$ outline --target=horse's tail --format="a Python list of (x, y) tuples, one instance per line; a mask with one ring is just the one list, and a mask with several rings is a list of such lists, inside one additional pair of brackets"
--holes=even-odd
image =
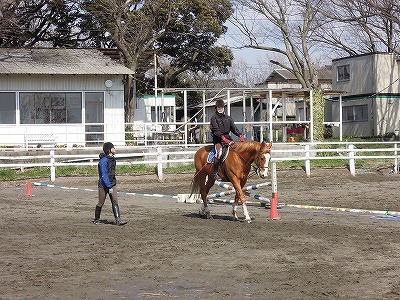
[(197, 173), (196, 173), (191, 183), (191, 192), (190, 196), (194, 195), (192, 194), (196, 194), (196, 195), (200, 193), (199, 191), (200, 191), (199, 179), (197, 175)]
[(208, 153), (206, 149), (206, 147), (202, 147), (195, 153), (194, 160), (196, 169), (196, 173), (195, 173), (191, 183), (191, 195), (198, 194), (196, 195), (200, 194), (201, 189), (201, 185), (203, 185), (205, 176), (204, 175), (205, 169), (207, 165), (207, 159)]

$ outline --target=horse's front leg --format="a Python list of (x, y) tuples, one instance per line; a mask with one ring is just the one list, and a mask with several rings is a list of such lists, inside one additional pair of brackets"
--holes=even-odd
[(238, 219), (237, 212), (237, 208), (239, 200), (241, 201), (244, 215), (245, 219), (248, 223), (251, 223), (251, 219), (249, 215), (244, 194), (242, 192), (242, 196), (238, 195), (240, 193), (237, 193), (236, 197), (235, 195), (235, 201), (232, 206), (233, 207), (232, 212), (233, 218), (236, 222)]
[(237, 214), (237, 209), (239, 197), (238, 199), (237, 195), (235, 195), (235, 200), (233, 204), (232, 205), (232, 211), (233, 219), (234, 221), (238, 221), (239, 220)]
[(243, 211), (245, 218), (245, 220), (249, 223), (251, 223), (251, 219), (248, 212), (247, 205), (245, 200), (242, 200), (242, 205)]

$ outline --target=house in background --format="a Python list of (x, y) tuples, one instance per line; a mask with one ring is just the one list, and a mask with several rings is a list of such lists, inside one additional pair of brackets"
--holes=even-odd
[[(262, 86), (269, 89), (301, 89), (302, 87), (298, 79), (294, 75), (294, 74), (289, 71), (285, 69), (274, 69), (271, 73), (266, 79), (263, 83), (258, 84), (257, 86)], [(326, 90), (331, 89), (332, 85), (332, 70), (331, 66), (326, 66), (317, 70), (318, 78), (318, 82), (322, 90)]]
[[(333, 77), (332, 86), (333, 90), (338, 90), (348, 92), (342, 97), (341, 106), (339, 100), (328, 101), (327, 105), (331, 115), (329, 116), (333, 122), (342, 122), (343, 136), (355, 136), (359, 137), (378, 136), (383, 136), (389, 133), (393, 133), (399, 131), (400, 113), (400, 92), (399, 69), (399, 58), (396, 54), (390, 53), (374, 53), (336, 59), (332, 61)], [(333, 127), (333, 136), (339, 136), (339, 128)]]
[[(135, 119), (132, 125), (132, 130), (133, 138), (140, 143), (144, 142), (145, 138), (152, 140), (160, 136), (164, 133), (172, 132), (177, 128), (176, 119), (176, 100), (174, 94), (168, 95), (161, 95), (143, 95), (137, 97), (135, 111)], [(168, 125), (163, 124), (168, 122)]]
[[(303, 89), (298, 79), (289, 71), (285, 69), (274, 69), (264, 82), (257, 84), (256, 87), (261, 87), (266, 89), (279, 90), (286, 90), (286, 91)], [(301, 121), (306, 119), (307, 112), (304, 106), (304, 97), (291, 97), (284, 100), (278, 97), (275, 101), (279, 106), (277, 114), (281, 118), (285, 114), (285, 118), (293, 120)], [(317, 69), (318, 79), (318, 84), (322, 90), (331, 90), (332, 86), (332, 69), (330, 65)], [(283, 101), (285, 101), (285, 113), (283, 111), (281, 107), (283, 106)]]
[(20, 145), (48, 143), (70, 147), (75, 144), (88, 146), (101, 144), (105, 141), (111, 141), (118, 145), (123, 145), (125, 140), (124, 92), (126, 77), (133, 74), (132, 70), (114, 61), (97, 50), (91, 49), (66, 49), (46, 48), (18, 49), (0, 48), (0, 145)]

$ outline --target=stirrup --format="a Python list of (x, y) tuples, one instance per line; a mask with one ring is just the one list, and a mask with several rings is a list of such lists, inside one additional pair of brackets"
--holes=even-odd
[(217, 171), (215, 174), (214, 172), (214, 179), (220, 181), (222, 181), (222, 179), (219, 175)]

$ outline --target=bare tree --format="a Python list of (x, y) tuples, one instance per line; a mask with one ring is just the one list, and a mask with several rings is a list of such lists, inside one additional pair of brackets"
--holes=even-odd
[(317, 7), (323, 4), (323, 0), (236, 0), (236, 15), (233, 22), (241, 31), (245, 36), (247, 40), (243, 47), (264, 50), (282, 57), (278, 60), (270, 60), (271, 63), (287, 70), (293, 74), (304, 88), (310, 88), (314, 90), (314, 95), (313, 99), (314, 107), (314, 137), (317, 139), (323, 139), (323, 113), (324, 101), (320, 89), (318, 79), (317, 66), (313, 58), (313, 54), (319, 50), (318, 43), (314, 42), (313, 38), (318, 22), (319, 15)]
[(320, 16), (319, 25), (315, 33), (315, 40), (328, 46), (335, 50), (340, 54), (354, 55), (366, 53), (389, 52), (400, 54), (399, 46), (400, 40), (400, 3), (396, 0), (384, 0), (380, 1), (372, 0), (334, 0), (328, 2), (319, 9)]
[(316, 8), (320, 1), (302, 0), (294, 0), (290, 1), (278, 0), (238, 0), (236, 3), (236, 15), (233, 22), (247, 38), (247, 43), (243, 45), (246, 47), (268, 51), (281, 55), (283, 59), (270, 61), (275, 65), (288, 70), (294, 74), (303, 87), (312, 88), (318, 88), (318, 79), (316, 69), (312, 59), (312, 53), (316, 50), (311, 38), (313, 33), (317, 12)]

